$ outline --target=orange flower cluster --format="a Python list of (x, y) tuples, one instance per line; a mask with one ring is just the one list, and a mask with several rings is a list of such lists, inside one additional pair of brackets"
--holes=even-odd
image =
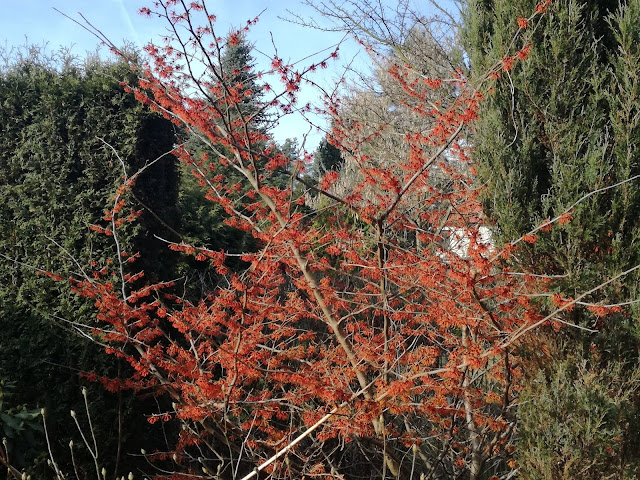
[[(331, 141), (357, 166), (358, 178), (346, 193), (335, 193), (338, 172), (328, 171), (316, 186), (304, 180), (302, 163), (284, 155), (241, 108), (254, 91), (241, 83), (230, 83), (218, 62), (227, 47), (237, 44), (248, 27), (231, 33), (226, 43), (215, 34), (215, 17), (207, 13), (205, 3), (158, 0), (158, 9), (141, 9), (144, 15), (161, 14), (176, 32), (190, 32), (197, 41), (146, 47), (153, 62), (142, 70), (140, 84), (128, 87), (138, 99), (165, 117), (196, 132), (222, 156), (213, 159), (178, 146), (174, 152), (196, 175), (208, 198), (228, 214), (227, 224), (251, 234), (257, 250), (238, 256), (246, 265), (242, 273), (232, 273), (227, 252), (217, 252), (185, 243), (171, 243), (168, 248), (214, 266), (219, 278), (216, 288), (202, 298), (191, 302), (174, 293), (174, 283), (154, 284), (141, 273), (121, 273), (121, 262), (133, 262), (138, 256), (124, 253), (114, 263), (97, 268), (94, 278), (71, 281), (75, 293), (94, 299), (102, 326), (98, 334), (110, 345), (109, 352), (127, 360), (136, 371), (127, 388), (150, 388), (172, 397), (172, 410), (149, 418), (149, 422), (180, 420), (184, 425), (175, 448), (175, 459), (186, 459), (210, 447), (210, 458), (224, 458), (223, 465), (234, 465), (229, 453), (238, 451), (247, 472), (262, 466), (273, 453), (288, 448), (289, 461), (268, 468), (293, 478), (331, 475), (332, 467), (323, 447), (373, 439), (367, 448), (391, 470), (404, 468), (414, 446), (435, 437), (452, 448), (448, 466), (461, 477), (475, 455), (501, 455), (510, 460), (512, 411), (522, 373), (512, 338), (541, 319), (525, 292), (533, 285), (508, 272), (483, 233), (480, 194), (466, 167), (471, 157), (461, 134), (472, 127), (485, 94), (473, 89), (460, 72), (454, 72), (450, 90), (434, 105), (429, 100), (446, 82), (416, 75), (409, 68), (393, 64), (388, 72), (406, 95), (405, 106), (425, 118), (426, 128), (404, 135), (404, 153), (390, 166), (382, 164), (373, 146), (385, 128), (342, 118), (340, 103), (328, 96), (326, 112), (334, 119)], [(282, 84), (259, 108), (288, 115), (305, 76), (338, 55), (335, 51), (319, 62), (297, 69), (274, 56), (270, 67)], [(104, 217), (110, 227), (92, 226), (93, 231), (113, 236), (125, 221), (135, 221), (135, 211), (125, 215), (127, 180)], [(181, 68), (182, 59), (198, 57), (214, 67), (206, 80)], [(496, 79), (529, 55), (530, 45), (505, 57), (492, 71)], [(331, 205), (312, 212), (292, 182), (300, 182)], [(245, 177), (245, 183), (233, 183), (210, 166), (215, 161)], [(292, 441), (312, 424), (316, 430), (303, 442)], [(204, 12), (205, 26), (196, 27), (196, 12)], [(104, 379), (97, 379), (110, 389), (126, 388)], [(187, 475), (195, 474), (193, 465), (179, 465)], [(293, 181), (275, 182), (284, 170)], [(532, 244), (538, 239), (533, 233), (521, 239)], [(530, 23), (521, 17), (517, 25), (524, 30)], [(501, 255), (511, 256), (511, 245)]]

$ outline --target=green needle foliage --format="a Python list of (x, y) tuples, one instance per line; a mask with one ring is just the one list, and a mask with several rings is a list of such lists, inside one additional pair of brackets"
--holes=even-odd
[(316, 180), (318, 179), (327, 172), (333, 170), (338, 171), (342, 168), (344, 161), (340, 150), (329, 142), (325, 136), (320, 142), (316, 150), (314, 157), (314, 165), (313, 176)]
[[(86, 324), (94, 315), (93, 303), (77, 298), (63, 282), (55, 282), (37, 272), (44, 269), (64, 276), (71, 272), (92, 271), (91, 262), (101, 265), (114, 253), (112, 238), (90, 232), (91, 224), (104, 224), (101, 219), (118, 184), (122, 183), (123, 165), (130, 175), (172, 149), (176, 139), (171, 123), (150, 112), (121, 88), (120, 81), (136, 82), (127, 65), (93, 60), (82, 64), (66, 56), (48, 56), (36, 48), (22, 56), (18, 52), (0, 72), (0, 268), (0, 379), (9, 378), (15, 385), (15, 402), (33, 407), (46, 407), (58, 463), (68, 462), (69, 411), (78, 402), (82, 371), (124, 379), (130, 374), (119, 360), (105, 355), (102, 347), (76, 334), (76, 326)], [(128, 227), (121, 239), (122, 249), (130, 253), (141, 252), (143, 261), (132, 264), (132, 271), (144, 270), (151, 282), (175, 276), (175, 258), (153, 234), (175, 240), (171, 233), (177, 225), (178, 172), (175, 158), (168, 154), (142, 172), (133, 190), (129, 205), (143, 212), (137, 227)], [(153, 439), (138, 436), (146, 428), (141, 408), (131, 393), (106, 394), (100, 384), (90, 384), (90, 397), (102, 414), (95, 425), (108, 469), (116, 468), (119, 450), (140, 449), (141, 438), (153, 444)]]
[[(640, 179), (635, 178), (640, 172), (640, 41), (640, 1), (616, 2), (596, 0), (553, 0), (546, 14), (535, 18), (519, 41), (531, 34), (531, 50), (528, 59), (510, 71), (503, 72), (481, 111), (476, 133), (472, 138), (480, 180), (486, 183), (485, 210), (499, 240), (514, 240), (550, 219), (569, 212), (547, 232), (537, 231), (537, 242), (519, 246), (515, 268), (556, 277), (550, 289), (569, 299), (640, 263)], [(622, 420), (637, 418), (640, 406), (636, 383), (626, 381), (638, 367), (638, 309), (631, 303), (620, 312), (600, 319), (581, 304), (561, 319), (591, 329), (565, 328), (559, 333), (550, 332), (546, 338), (551, 356), (540, 370), (531, 368), (530, 400), (520, 407), (521, 466), (524, 478), (638, 478), (640, 443), (636, 422)], [(472, 0), (467, 7), (465, 34), (471, 67), (478, 72), (505, 57), (518, 17), (528, 17), (536, 8), (536, 0)], [(632, 302), (638, 299), (638, 275), (631, 274), (598, 290), (583, 302), (600, 305)], [(622, 389), (633, 389), (615, 406), (625, 411), (605, 415), (583, 395), (595, 377), (600, 384), (611, 386), (610, 397), (623, 398)], [(614, 434), (592, 435), (588, 448), (576, 448), (584, 436), (583, 426), (601, 422)], [(554, 429), (542, 428), (553, 410), (559, 419), (571, 417), (573, 421)], [(536, 449), (543, 439), (551, 445), (549, 449)], [(572, 463), (565, 472), (555, 467)]]

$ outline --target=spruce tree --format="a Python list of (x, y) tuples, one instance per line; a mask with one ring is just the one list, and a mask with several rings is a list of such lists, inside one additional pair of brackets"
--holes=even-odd
[(255, 70), (255, 61), (252, 55), (253, 46), (248, 41), (245, 35), (241, 33), (231, 33), (228, 38), (220, 60), (220, 73), (227, 85), (236, 86), (244, 91), (245, 98), (237, 107), (237, 112), (230, 112), (233, 118), (241, 114), (249, 121), (254, 128), (261, 129), (268, 128), (268, 117), (263, 110), (261, 99), (263, 92), (263, 88), (257, 81)]
[[(596, 0), (559, 0), (552, 2), (547, 13), (529, 25), (531, 48), (528, 59), (496, 81), (494, 91), (482, 105), (476, 134), (471, 138), (480, 182), (487, 184), (484, 209), (498, 239), (509, 242), (560, 215), (581, 199), (550, 231), (537, 231), (537, 243), (519, 245), (514, 268), (555, 277), (549, 290), (569, 299), (640, 263), (640, 184), (635, 180), (610, 188), (639, 174), (640, 117), (638, 80), (640, 60), (638, 16), (640, 1), (616, 2)], [(631, 274), (598, 290), (560, 320), (579, 326), (563, 328), (559, 334), (551, 330), (545, 338), (551, 358), (532, 361), (530, 384), (520, 411), (521, 478), (638, 478), (637, 416), (639, 404), (633, 380), (638, 363), (637, 309), (632, 305), (603, 319), (591, 313), (597, 305), (624, 303), (637, 299), (638, 275)], [(466, 10), (466, 46), (473, 71), (480, 73), (506, 55), (518, 20), (536, 9), (536, 1), (472, 0)], [(572, 415), (583, 428), (542, 428), (552, 413), (558, 423)], [(594, 378), (611, 389), (602, 399), (591, 393)], [(600, 428), (600, 435), (584, 435), (587, 427)], [(532, 360), (540, 356), (531, 351)]]
[[(246, 233), (225, 224), (226, 214), (221, 206), (205, 198), (205, 191), (194, 174), (194, 167), (182, 164), (179, 193), (180, 226), (179, 232), (185, 241), (214, 250), (224, 249), (236, 253), (240, 253), (254, 248), (253, 241)], [(224, 102), (220, 102), (220, 108), (226, 114), (223, 121), (230, 124), (242, 116), (252, 129), (263, 131), (268, 129), (268, 115), (264, 112), (261, 100), (263, 89), (257, 80), (255, 73), (252, 46), (241, 32), (231, 32), (227, 37), (214, 72), (210, 73), (214, 84), (220, 79), (228, 87), (237, 88), (245, 93), (243, 101), (232, 109), (225, 110)], [(179, 267), (179, 273), (185, 276), (185, 285), (188, 297), (194, 300), (204, 297), (216, 286), (218, 276), (210, 265), (183, 257)], [(191, 149), (202, 153), (206, 152), (210, 160), (201, 166), (201, 170), (211, 177), (222, 174), (229, 185), (240, 184), (244, 181), (242, 176), (230, 166), (222, 166), (218, 158), (225, 150), (218, 146), (215, 151), (210, 148), (196, 135), (186, 134), (183, 139)], [(242, 269), (242, 263), (238, 260), (231, 260), (232, 267)]]

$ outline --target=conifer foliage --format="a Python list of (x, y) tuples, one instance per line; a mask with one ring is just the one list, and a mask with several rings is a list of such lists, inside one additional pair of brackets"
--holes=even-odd
[[(296, 189), (305, 171), (305, 156), (284, 155), (254, 122), (265, 112), (289, 113), (307, 73), (324, 66), (334, 55), (301, 69), (274, 56), (269, 74), (279, 77), (280, 86), (262, 84), (269, 96), (247, 116), (244, 103), (255, 94), (255, 84), (229, 80), (221, 61), (257, 20), (224, 40), (218, 35), (215, 17), (204, 3), (159, 0), (141, 13), (165, 19), (173, 35), (163, 46), (149, 45), (150, 65), (133, 65), (140, 79), (127, 87), (140, 101), (193, 132), (217, 158), (178, 146), (173, 151), (194, 173), (209, 200), (225, 209), (227, 224), (251, 234), (258, 248), (240, 255), (247, 268), (237, 273), (229, 268), (230, 252), (175, 242), (169, 248), (211, 265), (224, 280), (205, 298), (195, 303), (172, 294), (169, 282), (141, 284), (141, 274), (126, 274), (121, 267), (137, 257), (121, 251), (113, 264), (98, 265), (94, 273), (69, 279), (74, 291), (95, 301), (102, 324), (92, 332), (109, 345), (108, 351), (129, 361), (136, 374), (119, 386), (152, 390), (171, 397), (172, 407), (149, 421), (183, 422), (173, 451), (148, 452), (149, 460), (164, 460), (162, 472), (175, 478), (254, 478), (265, 472), (273, 478), (385, 478), (483, 478), (511, 466), (513, 411), (523, 373), (516, 348), (527, 332), (543, 322), (527, 294), (533, 279), (511, 274), (501, 261), (512, 253), (480, 241), (481, 212), (477, 187), (460, 164), (470, 162), (460, 138), (475, 119), (491, 78), (526, 59), (528, 48), (508, 52), (487, 70), (487, 79), (472, 86), (458, 70), (443, 80), (414, 75), (411, 65), (394, 65), (390, 73), (425, 122), (422, 129), (406, 134), (407, 153), (391, 168), (381, 168), (374, 149), (364, 148), (384, 130), (354, 121), (335, 123), (331, 142), (351, 155), (360, 169), (360, 180), (341, 196), (330, 191), (339, 173), (329, 169), (320, 180), (314, 194), (326, 197), (328, 221), (317, 224)], [(117, 241), (119, 229), (131, 220), (122, 195), (136, 183), (134, 175), (120, 186), (103, 224), (94, 226)], [(244, 181), (231, 183), (228, 177), (216, 173), (211, 161), (233, 169)], [(464, 250), (448, 248), (451, 231), (466, 241)], [(528, 21), (538, 21), (549, 1), (529, 12)], [(339, 118), (338, 99), (327, 97), (327, 110)], [(444, 189), (435, 188), (430, 176), (450, 177)], [(440, 87), (446, 91), (441, 101), (426, 103)], [(416, 195), (421, 200), (420, 227), (415, 222)], [(289, 183), (270, 181), (288, 171)], [(412, 231), (420, 242), (399, 241)], [(514, 42), (529, 33), (513, 29)], [(193, 74), (203, 65), (209, 76)]]
[[(533, 30), (528, 59), (521, 68), (503, 72), (492, 93), (483, 104), (472, 140), (481, 184), (487, 182), (483, 207), (501, 238), (514, 238), (540, 225), (535, 243), (528, 243), (512, 260), (514, 268), (557, 275), (549, 287), (555, 294), (550, 305), (584, 292), (610, 278), (631, 270), (640, 262), (640, 214), (638, 146), (640, 141), (639, 1), (557, 0), (550, 5), (548, 14), (536, 25), (528, 25), (527, 12), (534, 7), (534, 1), (470, 1), (466, 21), (467, 50), (474, 69), (480, 72), (512, 48), (510, 35), (514, 28)], [(523, 478), (638, 478), (638, 399), (635, 381), (638, 364), (637, 295), (638, 277), (635, 271), (588, 296), (561, 319), (579, 327), (566, 329), (562, 335), (550, 331), (545, 346), (552, 355), (541, 365), (532, 362), (527, 396), (531, 401), (522, 403), (520, 432)], [(539, 428), (555, 415), (576, 418), (572, 427)], [(619, 312), (603, 321), (603, 305), (614, 306)], [(608, 386), (608, 394), (601, 397), (593, 383)], [(554, 228), (545, 227), (547, 220), (560, 219)]]
[[(15, 383), (14, 403), (47, 408), (51, 435), (62, 437), (81, 382), (78, 372), (92, 370), (116, 376), (126, 371), (126, 364), (101, 354), (103, 347), (71, 333), (75, 324), (88, 322), (97, 313), (91, 302), (77, 297), (42, 275), (37, 275), (37, 269), (56, 271), (61, 276), (113, 257), (116, 250), (111, 238), (92, 233), (88, 227), (102, 218), (104, 209), (123, 170), (138, 171), (147, 164), (131, 194), (129, 209), (139, 213), (138, 222), (120, 230), (121, 251), (140, 251), (144, 257), (136, 267), (145, 269), (148, 276), (157, 280), (172, 275), (173, 259), (152, 235), (168, 236), (165, 225), (176, 225), (177, 158), (166, 154), (176, 139), (171, 123), (152, 112), (122, 90), (119, 82), (125, 78), (136, 79), (124, 62), (108, 63), (95, 58), (82, 63), (64, 52), (50, 53), (43, 48), (32, 47), (2, 52), (6, 63), (0, 71), (0, 284), (0, 379)], [(105, 457), (105, 467), (110, 469), (118, 463), (117, 452), (125, 441), (132, 439), (135, 422), (123, 422), (132, 403), (131, 394), (108, 395), (91, 394), (96, 407), (105, 413), (94, 423)], [(7, 447), (16, 467), (23, 467), (46, 451), (43, 443), (12, 437)], [(67, 445), (51, 447), (61, 464), (70, 464)]]

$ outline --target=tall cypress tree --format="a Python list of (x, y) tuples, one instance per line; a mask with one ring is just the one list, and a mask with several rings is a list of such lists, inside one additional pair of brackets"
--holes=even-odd
[[(571, 222), (554, 225), (550, 232), (539, 232), (536, 244), (520, 246), (513, 261), (518, 267), (535, 273), (559, 276), (549, 288), (569, 299), (640, 263), (640, 184), (637, 180), (607, 189), (640, 173), (640, 128), (638, 77), (640, 73), (638, 1), (555, 0), (546, 14), (533, 21), (530, 58), (510, 72), (504, 72), (481, 110), (476, 133), (472, 139), (480, 180), (487, 183), (484, 208), (498, 238), (511, 241), (584, 199), (570, 211)], [(532, 365), (530, 382), (520, 409), (521, 475), (526, 478), (637, 478), (638, 462), (637, 414), (639, 406), (634, 384), (638, 361), (637, 309), (631, 306), (603, 320), (581, 305), (561, 319), (589, 329), (566, 328), (559, 334), (550, 331), (547, 337), (552, 355), (539, 370)], [(528, 17), (536, 5), (535, 0), (472, 0), (466, 12), (466, 45), (473, 71), (480, 72), (507, 55), (519, 17)], [(637, 299), (638, 274), (630, 274), (585, 298), (584, 302), (611, 304)], [(593, 386), (609, 386), (603, 394)]]

